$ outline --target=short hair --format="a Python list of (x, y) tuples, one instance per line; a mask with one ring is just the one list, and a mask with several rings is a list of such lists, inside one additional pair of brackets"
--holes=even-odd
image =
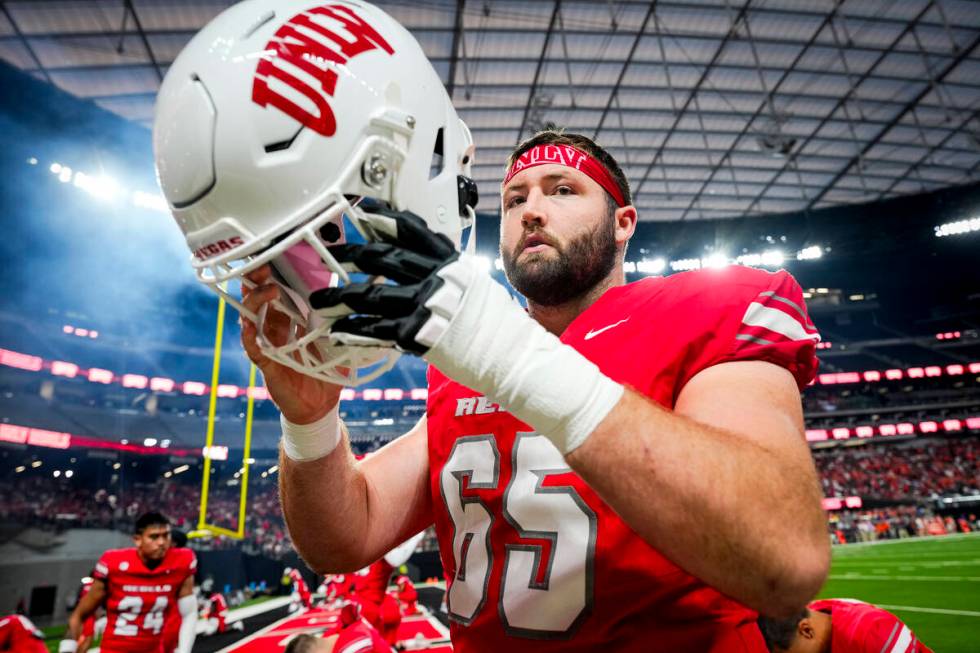
[(778, 649), (789, 650), (797, 636), (799, 622), (808, 617), (810, 611), (804, 607), (798, 614), (786, 619), (776, 619), (760, 615), (758, 619), (758, 625), (768, 649), (772, 653)]
[(151, 526), (170, 526), (170, 521), (163, 514), (156, 512), (148, 512), (141, 515), (136, 521), (134, 527), (134, 534), (140, 534), (147, 528)]
[(188, 540), (188, 536), (184, 531), (177, 529), (172, 529), (171, 534), (171, 538), (174, 546), (180, 548), (187, 547)]
[(313, 653), (319, 640), (315, 635), (305, 634), (299, 634), (289, 640), (284, 653)]
[(569, 145), (583, 151), (600, 162), (611, 175), (621, 193), (626, 205), (633, 204), (628, 180), (617, 162), (608, 152), (591, 139), (583, 135), (571, 133), (566, 133), (561, 129), (548, 129), (538, 132), (518, 145), (509, 156), (507, 160), (507, 170), (511, 167), (523, 153), (540, 144)]

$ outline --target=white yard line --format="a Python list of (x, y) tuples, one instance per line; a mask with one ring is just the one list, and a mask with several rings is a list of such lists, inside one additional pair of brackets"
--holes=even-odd
[(915, 612), (939, 614), (961, 616), (980, 617), (980, 611), (954, 610), (944, 609), (928, 608), (909, 606), (888, 605), (880, 604), (874, 604), (878, 607), (889, 610), (893, 610), (911, 612)]
[(917, 582), (921, 581), (930, 582), (980, 582), (980, 577), (974, 576), (919, 576), (897, 575), (873, 575), (844, 573), (845, 574), (832, 574), (828, 577), (833, 580), (869, 580), (892, 581), (908, 581)]

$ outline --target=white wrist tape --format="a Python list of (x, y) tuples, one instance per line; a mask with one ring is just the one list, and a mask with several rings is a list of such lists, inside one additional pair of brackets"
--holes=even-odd
[(342, 435), (339, 417), (339, 403), (332, 410), (323, 417), (315, 422), (303, 425), (293, 424), (280, 414), (280, 421), (282, 429), (282, 449), (291, 460), (302, 462), (321, 458), (332, 452), (340, 442)]
[(77, 649), (77, 640), (66, 639), (60, 641), (58, 649), (59, 653), (75, 653)]
[(192, 594), (177, 599), (178, 610), (181, 617), (181, 624), (179, 630), (177, 647), (174, 653), (191, 653), (196, 636), (196, 626), (198, 618), (198, 606), (196, 597)]
[(470, 257), (464, 255), (437, 273), (447, 282), (425, 305), (435, 314), (450, 320), (448, 326), (424, 357), (452, 379), (485, 395), (550, 439), (564, 455), (582, 444), (622, 397), (624, 387), (604, 375), (597, 366), (538, 324), (512, 299), (504, 288), (478, 269)]

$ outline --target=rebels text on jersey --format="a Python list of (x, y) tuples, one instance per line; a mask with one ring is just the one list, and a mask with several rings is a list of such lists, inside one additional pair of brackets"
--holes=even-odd
[(153, 652), (162, 650), (162, 634), (166, 620), (176, 614), (177, 593), (186, 579), (194, 574), (197, 564), (195, 555), (190, 549), (171, 547), (158, 565), (152, 569), (147, 568), (134, 548), (105, 551), (96, 566), (92, 576), (106, 583), (106, 608), (108, 620), (102, 642), (102, 650), (108, 653), (123, 652)]
[[(431, 491), (441, 555), (449, 584), (448, 603), (454, 651), (520, 651), (522, 641), (535, 651), (694, 651), (724, 653), (766, 651), (754, 613), (683, 571), (639, 538), (569, 467), (551, 442), (495, 404), (430, 368), (427, 420)], [(733, 267), (649, 279), (611, 289), (570, 324), (560, 339), (598, 365), (604, 374), (671, 409), (685, 384), (700, 371), (722, 362), (762, 360), (789, 369), (801, 389), (815, 377), (817, 333), (807, 315), (800, 287), (788, 273)]]

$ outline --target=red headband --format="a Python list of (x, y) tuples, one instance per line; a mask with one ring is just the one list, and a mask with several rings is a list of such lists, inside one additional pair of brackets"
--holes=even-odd
[(614, 199), (619, 207), (624, 207), (626, 203), (620, 188), (606, 168), (594, 158), (582, 151), (569, 145), (539, 144), (522, 153), (508, 171), (503, 182), (504, 186), (518, 173), (535, 166), (549, 164), (557, 164), (576, 169), (590, 177), (608, 192)]

